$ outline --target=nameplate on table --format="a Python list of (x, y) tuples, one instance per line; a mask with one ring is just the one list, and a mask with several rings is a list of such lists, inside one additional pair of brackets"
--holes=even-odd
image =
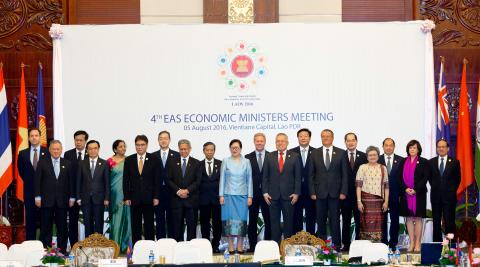
[(285, 259), (285, 265), (307, 266), (312, 266), (313, 264), (313, 257), (311, 256), (286, 256)]
[(128, 266), (128, 264), (127, 259), (100, 259), (98, 263), (98, 266), (101, 267), (124, 267)]
[(4, 260), (0, 260), (0, 267), (22, 267), (25, 265), (22, 262), (18, 261)]

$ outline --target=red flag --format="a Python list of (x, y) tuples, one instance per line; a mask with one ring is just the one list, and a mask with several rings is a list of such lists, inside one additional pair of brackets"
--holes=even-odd
[(466, 80), (466, 60), (464, 60), (461, 82), (460, 93), (458, 116), (457, 134), (456, 153), (456, 158), (460, 161), (461, 169), (461, 182), (457, 191), (458, 198), (467, 188), (470, 185), (474, 182), (473, 167), (472, 137), (471, 132), (468, 99), (468, 92)]
[[(27, 109), (26, 90), (25, 85), (24, 70), (24, 66), (22, 62), (21, 82), (18, 109), (17, 123), (16, 148), (15, 158), (18, 158), (19, 151), (28, 148), (28, 128)], [(24, 201), (24, 197), (23, 180), (19, 175), (17, 161), (15, 163), (15, 177), (17, 185), (16, 188), (16, 195), (19, 200)]]

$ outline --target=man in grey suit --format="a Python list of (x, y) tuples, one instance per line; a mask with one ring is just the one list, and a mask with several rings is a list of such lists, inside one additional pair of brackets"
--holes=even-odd
[(321, 133), (322, 147), (317, 149), (312, 153), (310, 162), (309, 189), (312, 200), (316, 200), (316, 218), (318, 226), (319, 237), (326, 240), (326, 232), (327, 210), (330, 227), (330, 231), (332, 236), (332, 240), (335, 246), (341, 247), (339, 213), (339, 201), (346, 199), (348, 188), (348, 181), (347, 164), (344, 156), (345, 151), (332, 145), (333, 144), (334, 134), (330, 129), (324, 129)]
[(95, 232), (96, 233), (103, 234), (104, 216), (105, 207), (108, 207), (110, 196), (110, 186), (109, 169), (106, 160), (98, 157), (99, 153), (100, 145), (98, 141), (94, 140), (89, 140), (86, 146), (88, 154), (88, 159), (83, 161), (79, 162), (77, 174), (77, 202), (83, 212), (85, 228), (85, 236), (87, 237)]
[(298, 154), (291, 152), (287, 153), (288, 137), (285, 133), (279, 133), (276, 137), (276, 145), (277, 151), (266, 154), (263, 167), (262, 192), (265, 200), (269, 207), (271, 226), (271, 235), (273, 240), (280, 244), (282, 233), (280, 226), (281, 213), (283, 216), (283, 230), (284, 238), (290, 237), (293, 233), (293, 224), (294, 204), (296, 203), (301, 192), (301, 161)]

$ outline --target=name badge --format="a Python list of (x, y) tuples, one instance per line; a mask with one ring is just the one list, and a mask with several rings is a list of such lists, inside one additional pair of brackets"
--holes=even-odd
[(22, 262), (18, 261), (1, 260), (0, 261), (0, 267), (21, 267), (23, 266)]

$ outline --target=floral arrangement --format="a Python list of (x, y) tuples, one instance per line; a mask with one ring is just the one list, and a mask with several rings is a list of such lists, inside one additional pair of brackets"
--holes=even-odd
[(55, 246), (55, 243), (52, 243), (52, 247), (48, 247), (47, 250), (46, 254), (43, 256), (41, 260), (43, 264), (55, 263), (60, 264), (64, 264), (65, 262), (65, 257), (60, 251), (60, 249)]
[(326, 243), (326, 245), (319, 247), (317, 251), (317, 259), (322, 260), (328, 260), (335, 261), (337, 257), (337, 254), (336, 247), (333, 245), (331, 240), (327, 240)]
[(479, 266), (480, 264), (480, 248), (474, 248), (473, 250), (472, 261), (472, 265), (477, 266)]
[(110, 170), (117, 165), (117, 161), (116, 163), (112, 158), (109, 158), (107, 161), (108, 167), (109, 165)]
[(456, 265), (456, 259), (457, 261), (456, 254), (456, 250), (451, 248), (451, 241), (454, 237), (454, 234), (450, 233), (448, 233), (442, 244), (443, 246), (442, 250), (441, 257), (439, 260), (440, 265), (444, 266), (447, 265)]

